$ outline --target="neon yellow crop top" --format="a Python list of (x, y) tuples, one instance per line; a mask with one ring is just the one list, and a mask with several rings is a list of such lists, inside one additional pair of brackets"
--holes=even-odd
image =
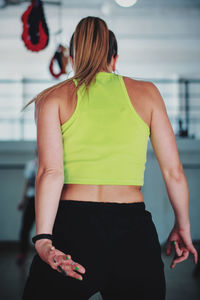
[[(96, 81), (92, 83), (89, 89), (89, 94), (83, 94), (83, 84), (78, 90), (76, 107), (73, 114), (61, 127), (63, 146), (64, 183), (106, 185), (143, 185), (148, 139), (150, 132), (149, 127), (134, 109), (130, 99), (122, 76), (116, 74), (104, 72), (98, 72), (96, 75)], [(75, 78), (73, 83), (77, 84)]]

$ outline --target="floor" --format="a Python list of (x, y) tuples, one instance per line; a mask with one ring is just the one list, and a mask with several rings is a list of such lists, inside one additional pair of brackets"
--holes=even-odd
[[(191, 254), (187, 260), (177, 265), (174, 270), (169, 268), (173, 256), (167, 257), (163, 251), (162, 256), (165, 266), (165, 272), (167, 287), (167, 296), (166, 300), (200, 300), (200, 274), (195, 278), (193, 274), (195, 265)], [(23, 266), (19, 266), (15, 263), (17, 252), (16, 247), (9, 247), (0, 247), (0, 270), (1, 268), (0, 277), (0, 300), (21, 300), (21, 296), (24, 284), (28, 271), (29, 267), (34, 251), (30, 250), (27, 260)], [(94, 295), (88, 300), (100, 300), (102, 299), (99, 293)]]

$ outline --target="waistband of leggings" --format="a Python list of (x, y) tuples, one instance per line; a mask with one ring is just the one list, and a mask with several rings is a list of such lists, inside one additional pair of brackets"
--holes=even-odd
[(125, 212), (136, 215), (140, 215), (151, 214), (146, 210), (146, 206), (144, 202), (133, 202), (129, 203), (109, 202), (98, 202), (90, 201), (72, 200), (68, 199), (66, 200), (60, 200), (59, 204), (59, 208), (61, 209), (65, 208), (87, 210), (99, 210), (107, 211), (113, 213), (117, 212), (121, 213)]

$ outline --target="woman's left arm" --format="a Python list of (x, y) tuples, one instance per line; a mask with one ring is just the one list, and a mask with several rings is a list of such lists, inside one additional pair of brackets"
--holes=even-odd
[(53, 227), (58, 207), (60, 197), (64, 182), (63, 158), (62, 141), (59, 113), (59, 103), (53, 92), (54, 96), (50, 94), (35, 105), (35, 114), (37, 130), (38, 163), (38, 167), (35, 184), (35, 200), (36, 222), (36, 234), (46, 233), (48, 234), (52, 234)]

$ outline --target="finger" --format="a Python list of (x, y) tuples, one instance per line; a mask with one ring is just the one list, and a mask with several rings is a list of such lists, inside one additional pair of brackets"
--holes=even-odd
[(191, 247), (193, 248), (189, 251), (193, 254), (194, 262), (196, 265), (198, 261), (198, 254), (197, 250), (193, 247)]
[(58, 269), (58, 272), (62, 273), (64, 276), (68, 276), (72, 277), (76, 279), (82, 280), (83, 278), (81, 275), (73, 271), (71, 267), (69, 266), (61, 266), (59, 265), (57, 269)]
[(59, 266), (62, 267), (62, 260), (60, 256), (54, 254), (50, 259), (49, 257), (49, 263), (52, 267), (54, 269), (58, 269)]
[(66, 256), (65, 254), (65, 259), (68, 260), (72, 259), (71, 258), (71, 255), (67, 254)]
[[(67, 256), (63, 254), (62, 255), (60, 254), (56, 255), (55, 253), (54, 256), (52, 258), (54, 266), (54, 268), (58, 268), (58, 266), (62, 267), (65, 266), (65, 265), (70, 267), (71, 269), (71, 265), (73, 261), (72, 260), (70, 255), (67, 255)], [(62, 270), (61, 271), (62, 273)]]
[(187, 250), (183, 250), (183, 253), (181, 257), (178, 257), (175, 255), (173, 260), (170, 266), (172, 268), (174, 268), (176, 264), (181, 262), (187, 259), (189, 255), (189, 252)]
[(56, 259), (55, 256), (55, 247), (51, 245), (49, 247), (49, 253), (48, 258), (47, 260), (49, 264), (53, 269), (57, 269), (57, 267), (59, 263)]
[(57, 260), (59, 265), (60, 265), (63, 264), (61, 265), (71, 266), (73, 262), (73, 260), (71, 259), (69, 259), (65, 256), (67, 255), (63, 255), (58, 257), (60, 258), (58, 260), (56, 256), (56, 260)]
[(59, 265), (60, 266), (61, 266), (62, 268), (63, 264), (62, 260), (58, 257), (57, 256), (53, 258), (54, 264), (56, 267), (57, 269)]
[(51, 245), (49, 247), (49, 255), (50, 259), (54, 258), (52, 257), (55, 256), (55, 247)]
[(59, 264), (62, 264), (64, 262), (63, 255), (57, 254), (55, 253), (53, 257), (55, 261)]
[(195, 250), (194, 254), (193, 252), (194, 260), (195, 264), (199, 263), (198, 262), (198, 252)]
[(75, 269), (82, 273), (85, 273), (86, 270), (85, 269), (82, 265), (72, 260), (70, 255), (62, 255), (62, 258), (59, 257), (59, 260), (56, 261), (60, 262), (58, 263), (63, 265), (72, 266), (73, 264), (73, 269)]
[(72, 262), (71, 266), (72, 270), (75, 270), (79, 272), (84, 274), (86, 271), (86, 270), (83, 266), (76, 262)]
[(188, 255), (187, 256), (183, 257), (185, 256), (182, 256), (174, 260), (173, 261), (171, 264), (171, 268), (174, 268), (176, 264), (181, 262), (187, 259)]
[(171, 251), (171, 243), (170, 240), (167, 244), (166, 251), (166, 255), (170, 255)]
[(71, 255), (67, 254), (69, 255), (62, 254), (61, 255), (59, 251), (57, 254), (57, 251), (55, 251), (56, 259), (61, 262), (63, 263), (68, 262), (72, 262)]
[(180, 242), (176, 241), (172, 241), (173, 244), (177, 255), (180, 256), (181, 256), (183, 252), (180, 248), (180, 244), (179, 246)]
[(56, 255), (56, 248), (52, 245), (50, 245), (49, 248), (49, 259), (51, 262), (52, 260), (54, 264), (55, 263), (59, 262), (58, 255)]
[(175, 247), (175, 250), (178, 256), (181, 256), (183, 252), (184, 251), (180, 249), (179, 242), (175, 241), (177, 242), (173, 241), (176, 243), (173, 243)]
[(57, 261), (55, 257), (49, 257), (48, 260), (49, 265), (55, 270), (57, 270), (58, 265), (59, 267), (59, 262)]
[(195, 248), (192, 243), (188, 245), (187, 248), (193, 255), (195, 265), (196, 263), (197, 265), (198, 259), (198, 253), (196, 249)]
[(50, 245), (50, 250), (49, 248), (50, 252), (55, 251), (55, 247), (52, 245)]
[(71, 269), (79, 272), (84, 274), (86, 271), (86, 270), (82, 265), (78, 263), (73, 261), (74, 260), (69, 260), (71, 261), (63, 261), (63, 265), (69, 266)]
[(179, 258), (179, 261), (173, 260), (170, 266), (170, 268), (174, 268), (175, 267), (177, 263), (182, 262), (180, 260), (183, 258)]
[(68, 276), (67, 272), (68, 271), (64, 270), (63, 266), (59, 265), (57, 268), (58, 272), (62, 273), (64, 276)]
[(62, 268), (65, 272), (67, 275), (68, 276), (72, 277), (79, 280), (82, 280), (83, 278), (81, 275), (72, 270), (73, 269), (68, 266), (63, 266)]

